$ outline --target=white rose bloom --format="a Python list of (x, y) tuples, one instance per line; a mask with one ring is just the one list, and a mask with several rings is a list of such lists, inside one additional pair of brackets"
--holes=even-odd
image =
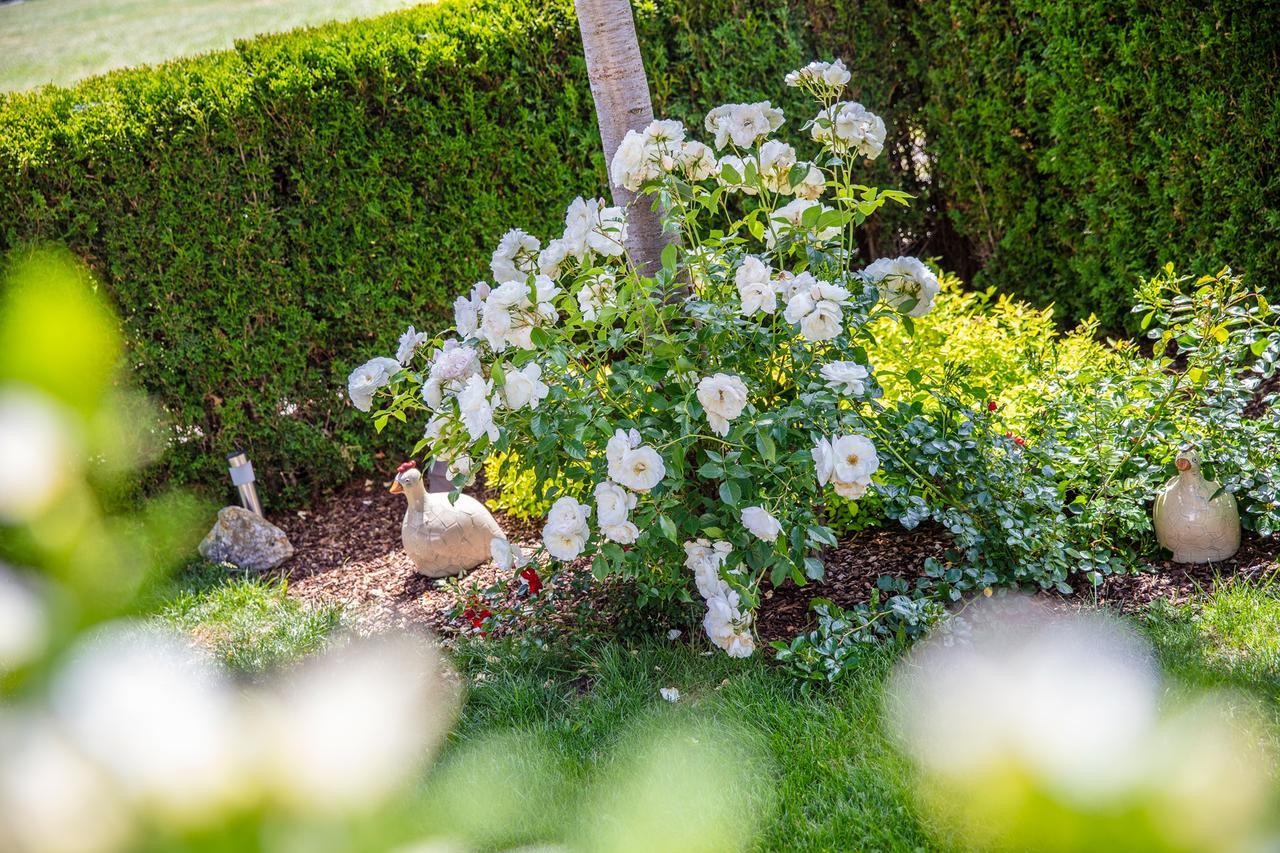
[(490, 286), (484, 282), (477, 282), (473, 288), (469, 296), (459, 296), (454, 303), (454, 313), (456, 329), (460, 337), (465, 338), (475, 336), (479, 329), (479, 315), (480, 309), (490, 292)]
[(777, 292), (772, 280), (772, 269), (757, 257), (748, 255), (744, 259), (735, 274), (735, 282), (741, 302), (741, 314), (748, 317), (759, 311), (768, 314), (774, 314), (777, 306)]
[(817, 61), (812, 62), (800, 69), (788, 73), (784, 79), (787, 86), (800, 87), (805, 85), (821, 94), (836, 94), (851, 80), (851, 75), (841, 59), (837, 59), (832, 63)]
[(602, 528), (606, 526), (621, 525), (627, 521), (630, 510), (637, 505), (637, 495), (628, 492), (620, 486), (610, 481), (602, 481), (595, 487), (596, 513), (597, 522)]
[(791, 170), (797, 163), (796, 153), (793, 147), (779, 140), (772, 139), (763, 143), (759, 150), (759, 170), (764, 186), (772, 192), (789, 194), (792, 190), (789, 174)]
[(741, 414), (747, 402), (748, 390), (741, 378), (728, 374), (718, 373), (701, 379), (697, 387), (696, 395), (703, 407), (709, 424), (713, 432), (722, 437), (729, 433), (729, 423)]
[(541, 245), (536, 238), (520, 229), (512, 229), (503, 236), (491, 259), (491, 269), (495, 282), (501, 283), (516, 280), (521, 280), (536, 269), (536, 260)]
[(589, 280), (579, 290), (576, 295), (580, 311), (583, 319), (589, 322), (597, 322), (600, 309), (615, 305), (617, 297), (614, 277), (608, 273), (600, 273)]
[(860, 498), (871, 484), (871, 477), (879, 467), (879, 461), (873, 444), (869, 438), (856, 434), (847, 434), (831, 440), (823, 438), (818, 441), (812, 452), (819, 484), (824, 486), (830, 481), (839, 495), (853, 499)]
[(800, 182), (792, 187), (792, 191), (797, 198), (812, 201), (819, 199), (825, 191), (825, 175), (816, 165), (808, 164), (808, 171)]
[(446, 470), (446, 478), (451, 481), (458, 479), (460, 477), (468, 477), (468, 483), (475, 481), (472, 475), (473, 461), (470, 456), (464, 454), (456, 458), (449, 461)]
[[(723, 155), (717, 165), (717, 180), (719, 184), (729, 189), (753, 196), (758, 194), (758, 189), (746, 182), (746, 165), (743, 159), (734, 155)], [(729, 176), (730, 170), (736, 177)]]
[(685, 128), (681, 122), (674, 120), (653, 120), (645, 129), (643, 133), (644, 142), (650, 146), (664, 146), (678, 149), (685, 139)]
[(602, 525), (600, 529), (603, 537), (620, 544), (632, 544), (638, 539), (640, 531), (632, 521), (625, 521), (619, 524), (609, 525)]
[(461, 345), (455, 340), (445, 341), (444, 346), (433, 353), (426, 380), (423, 385), (422, 394), (424, 401), (433, 409), (439, 409), (446, 392), (456, 395), (465, 385), (467, 380), (481, 371), (479, 354), (473, 347)]
[(536, 410), (540, 401), (549, 394), (549, 386), (541, 381), (542, 367), (536, 363), (531, 363), (520, 369), (510, 367), (506, 368), (503, 394), (507, 407), (512, 410), (518, 410), (526, 405)]
[(760, 506), (751, 506), (743, 509), (741, 513), (741, 519), (744, 526), (751, 534), (764, 541), (772, 542), (776, 540), (781, 530), (781, 526), (776, 517)]
[(649, 446), (644, 445), (628, 452), (624, 457), (620, 474), (617, 482), (639, 493), (646, 493), (658, 484), (665, 476), (665, 467), (662, 459), (656, 450)]
[(678, 160), (686, 178), (691, 181), (696, 182), (705, 180), (713, 176), (718, 170), (718, 164), (713, 150), (703, 143), (693, 140), (689, 140), (682, 145)]
[(591, 510), (570, 497), (562, 497), (555, 502), (548, 514), (547, 521), (543, 531), (543, 542), (549, 554), (556, 559), (566, 561), (574, 560), (580, 555), (590, 534), (586, 520)]
[(739, 612), (736, 594), (731, 597), (725, 596), (715, 596), (707, 600), (707, 611), (704, 617), (704, 629), (712, 643), (733, 657), (744, 658), (750, 656), (754, 650), (754, 642), (749, 632), (751, 615)]
[[(71, 485), (83, 453), (78, 433), (59, 405), (43, 395), (19, 385), (11, 385), (0, 390), (0, 522), (26, 522), (55, 505)], [(368, 411), (374, 385), (368, 391), (362, 411)], [(390, 359), (374, 359), (392, 364), (397, 371), (400, 366)], [(354, 388), (352, 398), (358, 408), (360, 404), (355, 394), (360, 388)]]
[[(764, 234), (764, 242), (769, 249), (773, 249), (780, 237), (790, 234), (799, 235), (810, 231), (803, 224), (803, 217), (806, 210), (817, 205), (823, 214), (833, 209), (816, 201), (803, 198), (797, 198), (770, 214), (770, 223)], [(840, 227), (830, 226), (812, 232), (813, 239), (819, 242), (831, 241), (841, 234)]]
[(539, 253), (537, 261), (538, 270), (539, 274), (554, 278), (559, 277), (562, 272), (565, 261), (570, 257), (577, 257), (585, 247), (585, 243), (576, 245), (567, 239), (562, 238), (550, 240), (545, 248)]
[(424, 430), (424, 438), (433, 445), (439, 442), (443, 435), (448, 425), (448, 418), (444, 415), (434, 415), (428, 422)]
[(665, 467), (661, 456), (651, 446), (641, 445), (639, 432), (633, 429), (629, 433), (619, 429), (607, 443), (606, 452), (610, 479), (617, 483), (639, 493), (646, 493), (665, 477)]
[(838, 361), (824, 365), (820, 371), (821, 376), (832, 389), (850, 397), (861, 397), (865, 391), (865, 382), (869, 374), (866, 367), (855, 362), (849, 361)]
[(490, 547), (491, 557), (497, 567), (507, 572), (522, 568), (530, 562), (531, 555), (518, 545), (513, 545), (505, 538), (495, 537), (491, 540)]
[(842, 102), (821, 111), (815, 119), (812, 128), (812, 137), (837, 153), (851, 152), (873, 159), (881, 153), (887, 131), (882, 119), (857, 102)]
[(644, 134), (630, 129), (619, 146), (611, 162), (610, 174), (613, 184), (637, 192), (644, 183), (660, 176), (660, 168), (654, 147), (646, 143)]
[(760, 139), (777, 130), (784, 121), (783, 112), (765, 101), (751, 104), (728, 104), (717, 107), (708, 113), (705, 119), (706, 130), (714, 135), (716, 149), (722, 149), (730, 142), (742, 149), (751, 147)]
[(625, 211), (620, 207), (614, 206), (605, 207), (601, 201), (594, 226), (587, 236), (588, 246), (594, 251), (607, 257), (619, 257), (623, 254), (626, 235)]
[(472, 442), (477, 441), (482, 435), (488, 435), (490, 442), (498, 441), (499, 431), (493, 419), (494, 405), (490, 398), (493, 383), (485, 381), (481, 374), (472, 375), (457, 397), (458, 404), (462, 420)]
[(848, 302), (849, 292), (843, 288), (823, 281), (819, 281), (807, 288), (796, 288), (784, 311), (784, 318), (788, 323), (799, 324), (802, 335), (808, 339), (817, 341), (830, 340), (838, 336), (842, 328), (842, 313), (841, 306)]
[(896, 310), (905, 311), (910, 317), (920, 317), (928, 313), (941, 289), (938, 279), (921, 261), (913, 257), (901, 257), (894, 259), (882, 258), (869, 265), (863, 272), (864, 279), (877, 287), (886, 303)]
[(357, 368), (349, 375), (348, 384), (349, 397), (357, 409), (364, 412), (370, 411), (373, 397), (377, 390), (388, 383), (394, 374), (401, 370), (401, 364), (394, 358), (374, 358)]
[(396, 359), (402, 365), (407, 365), (423, 342), (427, 340), (429, 336), (425, 333), (418, 333), (414, 326), (410, 325), (407, 330), (399, 339)]
[(693, 572), (699, 594), (705, 599), (722, 596), (736, 596), (720, 575), (721, 569), (732, 550), (732, 544), (721, 540), (713, 543), (705, 539), (697, 539), (683, 544), (686, 555), (685, 566)]

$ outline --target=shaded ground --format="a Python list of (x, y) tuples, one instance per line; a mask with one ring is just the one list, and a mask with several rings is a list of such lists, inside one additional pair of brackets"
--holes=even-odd
[[(540, 617), (576, 624), (586, 615), (607, 619), (615, 586), (592, 584), (582, 562), (561, 570), (538, 597), (528, 596), (518, 584), (503, 590), (501, 573), (487, 562), (457, 584), (422, 578), (400, 546), (400, 525), (405, 505), (402, 496), (387, 494), (384, 482), (369, 480), (349, 486), (312, 512), (273, 518), (288, 533), (298, 552), (284, 567), (290, 596), (317, 606), (341, 605), (353, 622), (366, 628), (421, 625), (447, 637), (475, 630), (460, 614), (470, 591), (498, 588), (488, 606), (508, 606), (517, 615), (541, 609)], [(866, 600), (878, 576), (887, 574), (909, 579), (919, 574), (925, 559), (942, 555), (949, 537), (939, 526), (924, 525), (913, 531), (891, 528), (865, 531), (846, 540), (826, 554), (827, 581), (800, 588), (790, 584), (765, 592), (757, 622), (762, 640), (788, 638), (812, 625), (808, 602), (817, 595), (846, 606)], [(1149, 573), (1109, 578), (1098, 590), (1082, 591), (1080, 599), (1133, 612), (1159, 599), (1175, 604), (1188, 603), (1197, 593), (1211, 590), (1218, 578), (1256, 579), (1280, 570), (1277, 543), (1247, 535), (1238, 555), (1220, 564), (1185, 566), (1166, 561), (1153, 562)], [(537, 526), (498, 514), (498, 520), (512, 540), (531, 547), (538, 539)]]

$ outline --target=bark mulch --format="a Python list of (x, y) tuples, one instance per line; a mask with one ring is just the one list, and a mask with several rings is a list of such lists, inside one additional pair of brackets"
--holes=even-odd
[[(446, 637), (473, 631), (468, 620), (450, 615), (460, 607), (459, 593), (492, 586), (502, 580), (493, 564), (484, 563), (456, 585), (419, 576), (400, 545), (400, 526), (405, 506), (403, 496), (386, 493), (390, 481), (368, 480), (351, 484), (313, 510), (271, 518), (290, 536), (296, 555), (282, 567), (290, 595), (308, 603), (342, 605), (359, 629), (420, 626)], [(892, 575), (909, 581), (919, 575), (927, 557), (940, 557), (948, 546), (948, 534), (937, 525), (922, 525), (914, 531), (888, 528), (857, 533), (826, 554), (826, 581), (799, 587), (789, 582), (764, 592), (757, 625), (762, 640), (786, 639), (813, 626), (808, 603), (817, 596), (847, 606), (866, 600), (880, 575)], [(1081, 590), (1076, 601), (1108, 605), (1130, 613), (1160, 598), (1183, 604), (1221, 580), (1236, 577), (1256, 579), (1280, 570), (1278, 544), (1247, 535), (1238, 555), (1220, 564), (1185, 566), (1166, 561), (1153, 562), (1149, 573), (1109, 578), (1098, 590)], [(528, 613), (541, 603), (542, 617), (569, 624), (586, 612), (605, 620), (621, 606), (616, 586), (586, 583), (587, 567), (580, 562), (562, 570), (537, 599), (526, 597), (514, 586), (505, 599), (515, 610)], [(497, 520), (512, 540), (531, 547), (538, 539), (538, 526), (496, 513)], [(483, 500), (487, 494), (481, 488), (474, 493)]]

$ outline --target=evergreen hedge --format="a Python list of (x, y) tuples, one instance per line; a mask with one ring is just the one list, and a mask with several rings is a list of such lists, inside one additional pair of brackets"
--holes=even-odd
[[(406, 323), (426, 324), (487, 269), (488, 255), (502, 230), (517, 224), (543, 236), (558, 229), (564, 206), (575, 194), (605, 194), (604, 170), (571, 0), (448, 0), (376, 19), (247, 40), (229, 51), (0, 99), (0, 249), (21, 249), (47, 240), (66, 243), (95, 269), (121, 313), (137, 376), (169, 412), (176, 440), (153, 477), (216, 486), (225, 482), (224, 451), (244, 446), (264, 478), (268, 501), (282, 506), (372, 465), (379, 450), (395, 455), (417, 438), (406, 427), (378, 437), (342, 396), (346, 374), (369, 353), (390, 351)], [(907, 0), (761, 0), (651, 0), (637, 3), (638, 26), (658, 112), (698, 124), (705, 109), (727, 100), (779, 99), (794, 122), (809, 111), (779, 85), (784, 73), (816, 55), (845, 57), (854, 72), (855, 96), (889, 120), (891, 139), (867, 181), (918, 193), (920, 202), (869, 232), (862, 250), (871, 256), (901, 250), (940, 256), (950, 268), (1116, 323), (1135, 275), (1169, 259), (1206, 268), (1228, 262), (1266, 281), (1276, 256), (1276, 13), (1263, 2), (1166, 5), (1090, 2), (1039, 8), (1021, 0), (918, 3)]]

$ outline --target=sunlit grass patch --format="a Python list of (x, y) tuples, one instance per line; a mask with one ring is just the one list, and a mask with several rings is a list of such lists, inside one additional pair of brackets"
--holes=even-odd
[(286, 584), (278, 579), (231, 573), (223, 567), (200, 563), (189, 568), (175, 580), (172, 596), (157, 610), (161, 619), (190, 634), (197, 643), (208, 650), (223, 664), (236, 671), (254, 673), (285, 663), (320, 648), (330, 634), (342, 624), (341, 609), (331, 606), (312, 608), (288, 597)]

